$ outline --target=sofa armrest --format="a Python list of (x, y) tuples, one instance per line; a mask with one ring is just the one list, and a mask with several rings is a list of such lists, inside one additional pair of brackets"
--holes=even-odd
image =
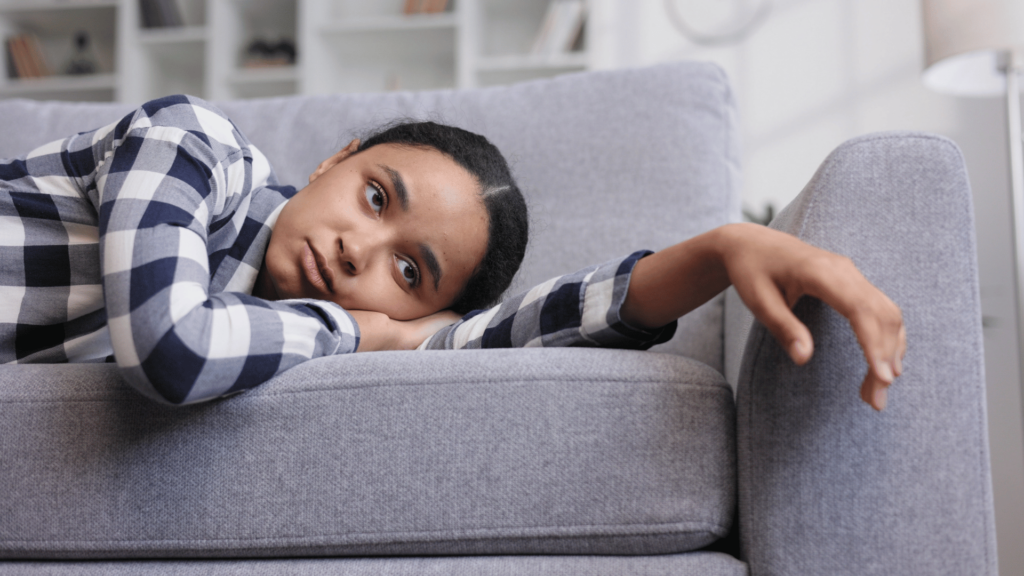
[(957, 147), (946, 138), (916, 133), (881, 133), (850, 140), (830, 155), (805, 189), (771, 225), (809, 243), (850, 257), (869, 280), (888, 294), (903, 310), (908, 342), (904, 373), (891, 387), (887, 409), (878, 414), (859, 399), (858, 390), (867, 366), (848, 321), (818, 300), (804, 297), (794, 310), (812, 331), (817, 351), (807, 366), (797, 368), (762, 325), (752, 324), (738, 375), (737, 416), (741, 550), (754, 575), (843, 574), (996, 574), (996, 555), (986, 418), (981, 321), (971, 195), (963, 160)]

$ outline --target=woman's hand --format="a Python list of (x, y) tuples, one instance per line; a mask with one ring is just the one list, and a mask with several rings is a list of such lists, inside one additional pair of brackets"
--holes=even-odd
[(804, 365), (813, 355), (813, 341), (808, 328), (796, 318), (791, 309), (802, 296), (809, 295), (824, 301), (849, 320), (867, 359), (868, 369), (860, 390), (862, 399), (879, 411), (886, 406), (888, 385), (902, 372), (902, 360), (906, 349), (905, 332), (899, 308), (860, 273), (850, 259), (811, 246), (787, 234), (752, 224), (735, 224), (722, 227), (642, 259), (635, 267), (623, 311), (623, 321), (641, 328), (661, 326), (697, 307), (731, 284), (754, 315), (778, 340), (797, 364)]
[(406, 321), (394, 320), (380, 312), (355, 310), (350, 312), (360, 327), (360, 342), (357, 352), (389, 350), (413, 350), (425, 340), (441, 329), (460, 320), (462, 316), (450, 311), (441, 311), (422, 318)]

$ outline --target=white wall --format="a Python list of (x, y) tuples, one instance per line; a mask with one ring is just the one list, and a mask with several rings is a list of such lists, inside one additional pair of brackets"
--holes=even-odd
[[(800, 191), (827, 153), (847, 138), (878, 130), (924, 130), (952, 137), (964, 151), (975, 197), (983, 312), (986, 318), (985, 339), (990, 431), (1001, 575), (1024, 575), (1024, 435), (1021, 424), (1022, 407), (1013, 301), (1005, 121), (1000, 99), (963, 100), (933, 93), (920, 82), (923, 54), (919, 0), (776, 0), (770, 17), (746, 41), (733, 47), (701, 48), (686, 40), (670, 25), (663, 0), (593, 0), (604, 15), (595, 31), (601, 36), (596, 60), (601, 68), (637, 66), (682, 59), (712, 60), (720, 64), (730, 76), (737, 95), (744, 148), (744, 201), (747, 208), (760, 213), (767, 202), (780, 209)], [(680, 12), (704, 29), (722, 29), (737, 12), (746, 13), (761, 0), (675, 0)]]
[(982, 304), (986, 327), (984, 331), (990, 438), (1001, 575), (1024, 576), (1024, 444), (1021, 420), (1021, 395), (1013, 287), (1013, 273), (1007, 139), (1004, 101), (1000, 99), (964, 99), (957, 102), (958, 126), (951, 136), (963, 150), (973, 188), (977, 231)]

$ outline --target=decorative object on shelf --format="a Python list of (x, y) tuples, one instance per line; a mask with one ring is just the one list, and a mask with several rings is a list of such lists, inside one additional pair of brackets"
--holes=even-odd
[(1024, 388), (1024, 355), (1019, 347), (1024, 347), (1024, 158), (1022, 154), (1022, 133), (1020, 107), (1020, 76), (1024, 67), (1024, 3), (1017, 0), (924, 0), (922, 16), (924, 21), (926, 66), (923, 76), (924, 84), (937, 91), (962, 96), (988, 96), (1005, 94), (1010, 161), (1012, 219), (1013, 223), (1019, 367)]
[(269, 41), (264, 39), (256, 38), (246, 48), (243, 66), (249, 68), (269, 67), (293, 65), (296, 60), (296, 49), (295, 44), (292, 40), (283, 38), (276, 42)]
[(74, 37), (74, 52), (64, 71), (67, 75), (74, 75), (91, 74), (96, 73), (98, 69), (95, 58), (92, 53), (89, 36), (86, 31), (78, 31)]
[(769, 225), (774, 218), (776, 212), (774, 206), (771, 202), (766, 202), (763, 206), (763, 210), (759, 213), (745, 207), (742, 210), (742, 215), (744, 220), (766, 226)]
[(439, 13), (448, 10), (449, 0), (406, 0), (404, 5), (403, 12), (405, 14)]
[(139, 0), (143, 26), (147, 28), (176, 27), (183, 26), (183, 21), (179, 7), (176, 0)]
[(531, 46), (531, 53), (537, 55), (552, 55), (569, 52), (579, 48), (584, 22), (586, 17), (585, 0), (550, 0), (544, 18)]
[[(708, 32), (698, 31), (680, 12), (677, 4), (678, 0), (665, 0), (665, 10), (671, 23), (677, 31), (695, 44), (707, 46), (718, 46), (738, 44), (745, 40), (767, 20), (772, 8), (773, 0), (762, 0), (754, 7), (746, 11), (748, 15), (736, 19), (738, 23), (733, 28), (715, 32)], [(739, 2), (743, 5), (749, 5), (749, 2)]]
[(20, 34), (7, 39), (6, 45), (8, 61), (8, 75), (12, 78), (36, 78), (48, 76), (52, 73), (43, 55), (38, 38), (33, 34)]

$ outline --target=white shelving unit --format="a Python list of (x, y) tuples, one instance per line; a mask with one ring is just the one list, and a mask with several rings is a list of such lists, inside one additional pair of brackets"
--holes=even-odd
[(533, 78), (554, 76), (565, 73), (585, 70), (593, 67), (592, 54), (587, 45), (592, 38), (594, 11), (602, 9), (599, 3), (590, 2), (588, 10), (590, 14), (586, 21), (582, 50), (552, 55), (536, 55), (529, 53), (532, 43), (543, 21), (549, 0), (474, 0), (469, 7), (471, 13), (468, 24), (467, 40), (470, 44), (463, 57), (469, 61), (463, 86), (484, 86), (510, 83)]
[[(19, 0), (0, 3), (0, 36), (5, 42), (8, 37), (22, 33), (31, 33), (38, 37), (44, 58), (55, 75), (42, 78), (13, 79), (9, 77), (6, 47), (0, 63), (0, 98), (14, 97), (95, 101), (115, 100), (117, 84), (116, 16), (121, 0), (85, 0), (81, 1)], [(85, 31), (89, 36), (91, 51), (95, 58), (98, 69), (96, 74), (73, 76), (61, 74), (74, 52), (73, 37), (78, 31)]]
[(210, 34), (207, 24), (207, 0), (177, 0), (184, 25), (179, 27), (157, 28), (143, 28), (139, 0), (118, 0), (118, 101), (137, 103), (169, 94), (184, 93), (206, 96), (207, 46)]
[[(206, 0), (209, 4), (209, 20), (216, 33), (211, 40), (205, 56), (209, 65), (206, 70), (207, 97), (215, 100), (279, 96), (298, 93), (299, 77), (297, 64), (268, 67), (246, 67), (245, 48), (256, 39), (272, 42), (287, 40), (297, 44), (300, 40), (297, 26), (301, 0)], [(301, 55), (303, 47), (299, 46), (297, 51)]]
[(360, 92), (405, 89), (412, 90), (456, 87), (458, 37), (463, 21), (459, 3), (448, 13), (406, 15), (402, 13), (403, 0), (381, 0), (373, 2), (354, 0), (341, 0), (326, 2), (303, 0), (300, 22), (300, 90), (304, 93)]
[[(39, 37), (45, 57), (57, 74), (46, 78), (11, 79), (6, 57), (1, 60), (0, 98), (20, 97), (71, 100), (108, 100), (136, 103), (168, 94), (185, 92), (216, 100), (288, 95), (487, 86), (593, 68), (593, 22), (604, 1), (590, 0), (582, 50), (546, 56), (531, 55), (530, 50), (550, 0), (451, 0), (448, 11), (436, 14), (402, 14), (403, 0), (177, 0), (184, 26), (144, 29), (139, 0), (0, 0), (0, 38), (27, 32)], [(247, 65), (246, 48), (255, 40), (292, 42), (298, 52), (296, 64), (258, 67)], [(98, 67), (97, 74), (74, 76), (60, 74), (73, 51), (72, 38), (80, 29), (88, 33)]]

